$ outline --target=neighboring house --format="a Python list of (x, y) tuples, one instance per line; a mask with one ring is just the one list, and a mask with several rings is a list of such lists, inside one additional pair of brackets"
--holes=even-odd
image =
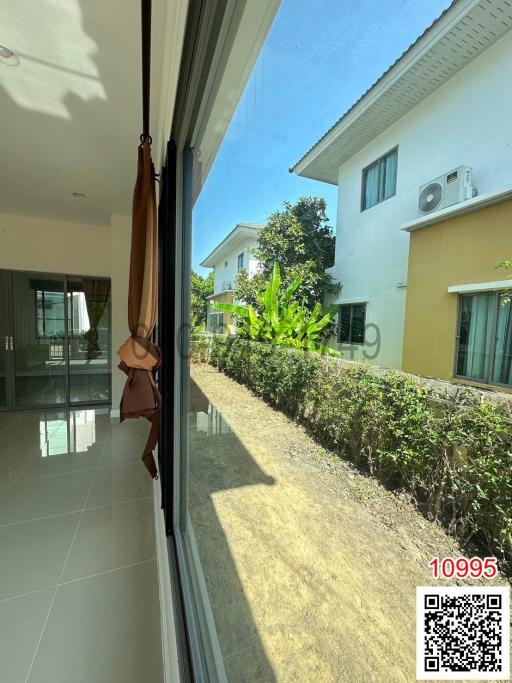
[(232, 315), (228, 313), (215, 312), (210, 304), (217, 303), (234, 303), (235, 280), (238, 273), (245, 268), (250, 278), (254, 275), (258, 267), (259, 263), (249, 250), (257, 246), (257, 238), (258, 232), (263, 225), (255, 223), (240, 223), (226, 236), (202, 262), (201, 266), (214, 269), (214, 294), (208, 298), (209, 302), (206, 329), (211, 332), (226, 332), (230, 335), (233, 331)]
[[(465, 201), (477, 211), (479, 198), (471, 199), (473, 186), (479, 195), (495, 194), (512, 182), (512, 147), (510, 65), (512, 58), (512, 13), (506, 0), (464, 1), (454, 2), (342, 117), (291, 170), (299, 175), (339, 185), (334, 275), (343, 285), (335, 303), (340, 304), (338, 346), (352, 345), (353, 351), (345, 351), (345, 357), (371, 358), (375, 364), (402, 369), (407, 288), (422, 287), (410, 278), (418, 278), (417, 255), (411, 255), (415, 268), (408, 278), (409, 233), (401, 228), (419, 216), (419, 188), (444, 175), (440, 183), (447, 191), (436, 208), (436, 192), (426, 191), (424, 209), (434, 212), (452, 201)], [(479, 211), (462, 222), (482, 227), (469, 241), (458, 231), (460, 251), (453, 250), (456, 230), (449, 237), (451, 261), (445, 263), (444, 287), (499, 279), (489, 275), (496, 263), (510, 257), (511, 248), (501, 227), (496, 227), (499, 242), (495, 251), (480, 247), (495, 238), (488, 231), (486, 211)], [(446, 357), (441, 366), (418, 361), (420, 346), (413, 350), (419, 333), (406, 341), (406, 369), (450, 376), (448, 357), (455, 347), (455, 324), (443, 330), (447, 337), (438, 340)], [(418, 232), (417, 242), (430, 239), (431, 260), (444, 253), (445, 241), (440, 226)], [(463, 166), (471, 168), (472, 176), (466, 179), (466, 169), (460, 169), (456, 178), (447, 174)], [(475, 267), (459, 269), (457, 260), (471, 261)], [(446, 200), (456, 185), (462, 190), (453, 200)], [(423, 300), (436, 296), (437, 288), (423, 293)], [(437, 331), (422, 328), (424, 336), (431, 337)], [(407, 308), (420, 304), (416, 294)], [(429, 313), (425, 308), (423, 320), (426, 325)], [(429, 345), (424, 337), (421, 349)], [(423, 313), (415, 310), (416, 319)]]
[(511, 280), (507, 278), (507, 273), (496, 268), (512, 250), (512, 184), (502, 192), (483, 194), (442, 211), (413, 221), (403, 228), (410, 233), (409, 267), (405, 324), (403, 369), (418, 374), (508, 387), (512, 387), (512, 304), (503, 305), (502, 293), (511, 287)]

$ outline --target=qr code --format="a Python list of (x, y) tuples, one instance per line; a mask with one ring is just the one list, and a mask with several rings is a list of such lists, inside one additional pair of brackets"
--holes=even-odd
[(417, 587), (416, 624), (417, 647), (416, 652), (417, 680), (509, 680), (510, 620), (509, 587)]

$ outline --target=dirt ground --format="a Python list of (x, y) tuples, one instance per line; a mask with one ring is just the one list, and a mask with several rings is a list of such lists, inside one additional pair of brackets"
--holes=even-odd
[(190, 427), (190, 512), (228, 679), (233, 683), (287, 682), (312, 683), (415, 682), (415, 587), (435, 584), (427, 563), (435, 556), (462, 556), (465, 552), (438, 526), (420, 515), (406, 496), (393, 493), (315, 443), (301, 427), (251, 394), (249, 390), (204, 364), (192, 367)]

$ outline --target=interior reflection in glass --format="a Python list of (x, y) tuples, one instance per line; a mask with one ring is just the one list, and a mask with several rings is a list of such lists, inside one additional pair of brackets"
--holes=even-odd
[(189, 421), (190, 429), (199, 432), (203, 432), (209, 436), (230, 432), (231, 430), (229, 426), (223, 418), (221, 414), (216, 407), (209, 404), (206, 412), (195, 412), (191, 411), (189, 414)]
[(77, 453), (86, 452), (96, 441), (96, 411), (92, 409), (86, 410), (75, 410), (68, 415), (63, 413), (40, 417), (40, 447), (41, 457), (46, 457), (68, 453)]

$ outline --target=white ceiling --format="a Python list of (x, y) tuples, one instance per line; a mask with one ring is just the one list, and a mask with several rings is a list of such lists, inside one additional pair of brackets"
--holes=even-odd
[[(0, 3), (0, 42), (18, 54), (19, 66), (9, 66), (0, 62), (0, 212), (38, 215), (77, 222), (109, 224), (111, 214), (131, 212), (131, 197), (136, 173), (137, 145), (141, 129), (140, 0), (17, 0)], [(153, 0), (151, 133), (159, 145), (164, 138), (176, 84), (186, 10), (186, 0)], [(86, 198), (73, 198), (72, 192), (84, 193)]]

